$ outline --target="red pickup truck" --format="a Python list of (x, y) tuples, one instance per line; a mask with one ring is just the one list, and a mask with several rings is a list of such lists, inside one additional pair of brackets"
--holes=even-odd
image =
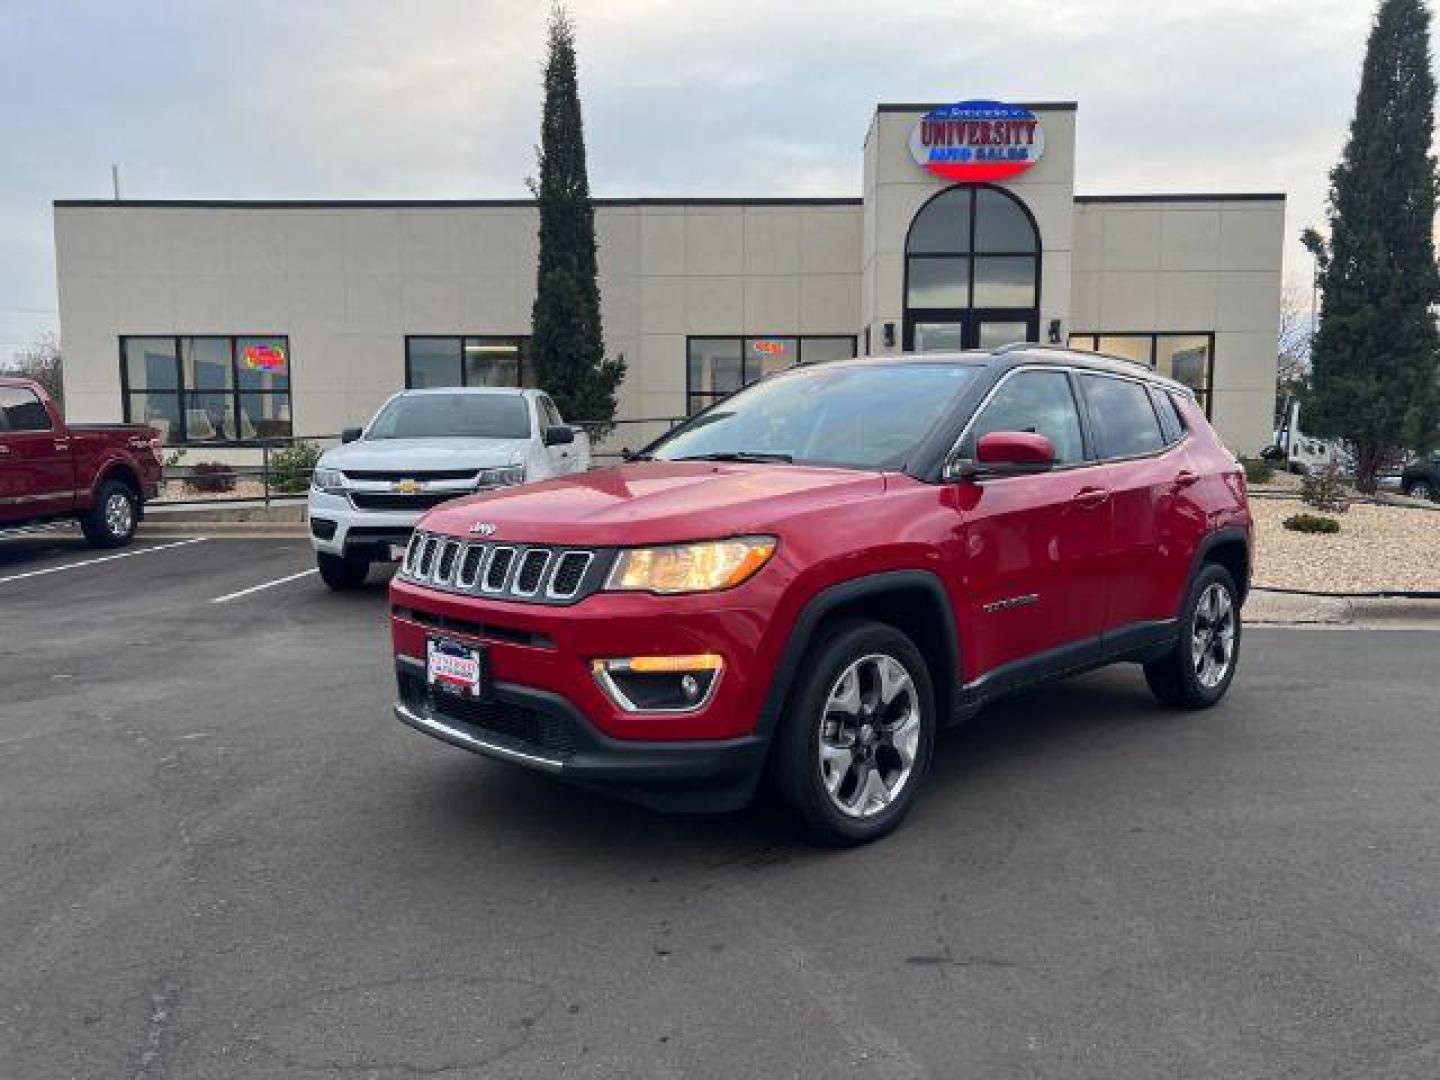
[(87, 540), (96, 547), (118, 547), (130, 542), (147, 501), (156, 495), (162, 471), (161, 441), (155, 431), (143, 425), (67, 425), (51, 398), (38, 383), (25, 379), (0, 376), (0, 531), (51, 519), (78, 518)]

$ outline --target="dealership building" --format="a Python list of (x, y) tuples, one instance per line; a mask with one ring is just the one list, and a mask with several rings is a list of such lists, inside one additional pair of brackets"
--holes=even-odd
[[(951, 105), (883, 104), (875, 109), (863, 145), (863, 190), (854, 198), (619, 198), (594, 200), (606, 353), (628, 362), (613, 445), (637, 446), (678, 418), (781, 366), (861, 355), (987, 347), (1020, 340), (1070, 344), (1135, 359), (1192, 386), (1231, 449), (1250, 453), (1270, 441), (1281, 287), (1284, 196), (1276, 194), (1076, 194), (1076, 105), (971, 101)], [(363, 422), (388, 395), (406, 386), (524, 385), (537, 256), (537, 212), (531, 200), (233, 202), (58, 200), (55, 225), (67, 412), (76, 421), (144, 420), (162, 429), (169, 444), (228, 450), (287, 435), (320, 437)], [(1196, 173), (1203, 177), (1206, 148), (1196, 147)]]

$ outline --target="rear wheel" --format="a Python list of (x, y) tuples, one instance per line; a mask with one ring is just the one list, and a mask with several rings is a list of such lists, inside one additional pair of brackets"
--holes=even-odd
[(365, 584), (369, 569), (369, 560), (350, 557), (344, 557), (317, 551), (317, 564), (321, 578), (328, 587), (336, 591), (347, 591), (359, 588)]
[(86, 540), (93, 546), (100, 548), (116, 548), (128, 544), (134, 535), (138, 520), (138, 500), (131, 488), (118, 480), (107, 480), (100, 485), (93, 505), (79, 520)]
[(1225, 695), (1233, 678), (1238, 660), (1241, 636), (1240, 603), (1233, 577), (1222, 565), (1209, 564), (1202, 569), (1191, 586), (1181, 618), (1181, 634), (1171, 652), (1161, 659), (1144, 665), (1145, 676), (1152, 691), (1163, 703), (1179, 707), (1197, 709), (1212, 706)]
[(936, 725), (933, 689), (923, 656), (906, 635), (886, 624), (869, 621), (849, 621), (837, 625), (808, 654), (789, 702), (772, 761), (772, 777), (781, 795), (798, 813), (809, 834), (824, 844), (851, 845), (877, 839), (895, 828), (911, 808), (930, 761)]
[(1413, 498), (1437, 501), (1437, 494), (1435, 486), (1429, 480), (1421, 479), (1408, 483), (1404, 489), (1404, 494)]

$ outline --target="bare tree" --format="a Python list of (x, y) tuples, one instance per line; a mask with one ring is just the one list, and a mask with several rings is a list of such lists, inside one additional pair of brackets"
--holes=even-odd
[(11, 372), (39, 383), (63, 410), (62, 350), (59, 338), (52, 331), (44, 331), (30, 344), (16, 351), (8, 367)]
[(1298, 392), (1304, 385), (1310, 369), (1310, 346), (1313, 339), (1313, 321), (1308, 298), (1303, 289), (1291, 284), (1282, 293), (1278, 341), (1277, 388), (1280, 398)]

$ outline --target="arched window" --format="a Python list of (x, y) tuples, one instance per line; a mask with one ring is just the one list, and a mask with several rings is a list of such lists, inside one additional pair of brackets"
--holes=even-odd
[(1037, 340), (1041, 248), (1032, 214), (1017, 198), (1001, 188), (984, 185), (961, 185), (943, 190), (923, 205), (912, 221), (906, 242), (904, 348), (915, 352), (994, 347), (1016, 341)]

